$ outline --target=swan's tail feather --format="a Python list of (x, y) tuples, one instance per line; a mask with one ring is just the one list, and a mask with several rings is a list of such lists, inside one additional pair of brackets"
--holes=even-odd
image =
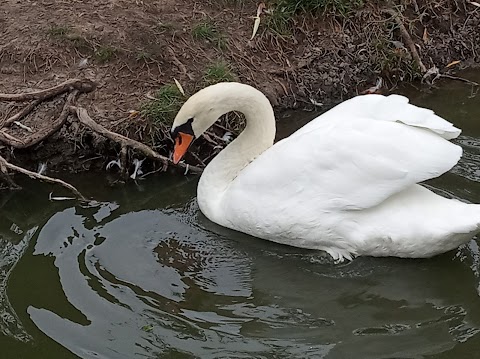
[(442, 137), (449, 140), (458, 137), (461, 132), (461, 130), (457, 128), (451, 123), (437, 115), (431, 110), (419, 107), (408, 103), (409, 100), (406, 97), (398, 95), (389, 95), (378, 101), (372, 114), (377, 120), (383, 120), (400, 122), (412, 126), (426, 128), (436, 133)]

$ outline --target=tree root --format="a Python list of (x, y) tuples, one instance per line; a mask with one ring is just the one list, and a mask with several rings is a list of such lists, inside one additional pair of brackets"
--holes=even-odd
[(78, 90), (73, 90), (68, 96), (61, 113), (45, 131), (39, 131), (34, 133), (25, 141), (20, 140), (10, 135), (4, 131), (0, 131), (0, 141), (1, 141), (10, 146), (17, 149), (25, 149), (35, 145), (42, 141), (46, 139), (58, 131), (65, 123), (69, 113), (69, 108), (74, 102), (78, 93)]
[(92, 92), (96, 88), (96, 84), (92, 81), (87, 79), (71, 79), (51, 88), (43, 90), (28, 93), (12, 94), (0, 94), (0, 101), (17, 101), (21, 102), (26, 101), (37, 100), (44, 101), (64, 93), (69, 92), (76, 90), (80, 93), (85, 93)]
[(413, 58), (419, 67), (422, 73), (423, 74), (427, 72), (427, 68), (423, 63), (419, 55), (414, 42), (405, 26), (402, 21), (398, 12), (392, 9), (382, 9), (382, 13), (383, 12), (391, 16), (394, 20), (399, 28), (401, 34), (403, 39), (408, 47)]
[[(108, 130), (94, 121), (88, 114), (85, 108), (71, 106), (70, 111), (74, 113), (80, 122), (94, 132), (120, 144), (122, 148), (127, 147), (133, 148), (147, 157), (163, 163), (163, 170), (165, 170), (169, 164), (173, 164), (173, 162), (167, 158), (159, 154), (147, 145), (114, 132)], [(194, 173), (201, 173), (202, 169), (198, 167), (179, 163), (176, 166)]]
[[(402, 20), (399, 13), (395, 10), (390, 8), (383, 8), (382, 12), (391, 16), (394, 20), (398, 27), (403, 39), (407, 46), (410, 52), (412, 57), (418, 66), (423, 76), (421, 80), (422, 84), (425, 81), (430, 84), (433, 84), (437, 79), (441, 78), (445, 78), (453, 80), (456, 80), (468, 83), (474, 86), (479, 86), (479, 84), (473, 81), (464, 78), (441, 73), (438, 67), (434, 65), (428, 70), (424, 64), (417, 50), (417, 47)], [(429, 79), (433, 77), (432, 81)], [(417, 7), (419, 5), (414, 5)]]
[(26, 175), (31, 178), (40, 180), (49, 183), (57, 184), (62, 186), (72, 192), (77, 198), (86, 202), (86, 198), (73, 186), (59, 179), (54, 178), (46, 176), (30, 171), (18, 166), (14, 165), (10, 163), (1, 156), (0, 157), (0, 171), (5, 175), (4, 178), (7, 179), (7, 183), (17, 189), (19, 188), (11, 179), (8, 175), (7, 170), (18, 172)]
[[(14, 149), (25, 149), (33, 146), (47, 139), (63, 127), (69, 115), (73, 115), (81, 124), (93, 132), (119, 144), (121, 148), (122, 177), (128, 178), (127, 152), (130, 148), (157, 162), (161, 162), (162, 166), (159, 170), (165, 171), (169, 165), (181, 168), (185, 174), (189, 171), (193, 173), (202, 173), (202, 168), (182, 163), (175, 165), (171, 160), (155, 151), (147, 145), (106, 129), (91, 118), (86, 109), (75, 105), (78, 95), (92, 91), (96, 88), (96, 84), (90, 80), (78, 79), (73, 79), (45, 90), (27, 93), (11, 94), (0, 94), (0, 101), (32, 101), (17, 113), (0, 123), (0, 142)], [(43, 102), (66, 93), (68, 93), (61, 112), (56, 118), (43, 129), (38, 130), (23, 138), (17, 138), (21, 132), (13, 135), (5, 130), (15, 122), (23, 129), (28, 129), (30, 134), (30, 128), (18, 122), (34, 111), (37, 106)], [(20, 188), (13, 180), (9, 172), (15, 172), (24, 174), (34, 179), (63, 186), (74, 194), (79, 200), (85, 200), (84, 196), (73, 186), (61, 180), (33, 172), (8, 162), (4, 157), (0, 156), (0, 181), (6, 183), (9, 188), (14, 189)]]
[(4, 127), (9, 126), (16, 121), (20, 121), (21, 120), (26, 116), (38, 105), (43, 101), (41, 99), (37, 99), (29, 104), (25, 107), (19, 112), (4, 121), (4, 123), (0, 123), (0, 128)]
[(449, 79), (454, 80), (465, 82), (473, 86), (480, 86), (480, 84), (476, 82), (460, 77), (450, 75), (446, 74), (440, 74), (440, 77)]

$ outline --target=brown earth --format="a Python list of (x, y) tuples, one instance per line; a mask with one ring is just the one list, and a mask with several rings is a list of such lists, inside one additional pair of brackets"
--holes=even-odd
[[(88, 78), (99, 84), (95, 91), (79, 96), (78, 105), (85, 107), (96, 121), (107, 128), (158, 147), (168, 157), (169, 143), (152, 143), (152, 120), (136, 112), (162, 85), (171, 84), (176, 78), (190, 95), (204, 85), (206, 68), (219, 61), (228, 64), (236, 80), (254, 85), (265, 93), (277, 109), (340, 101), (368, 89), (380, 75), (390, 89), (404, 81), (418, 80), (423, 74), (394, 18), (386, 9), (394, 10), (412, 38), (413, 44), (427, 70), (437, 65), (441, 72), (447, 71), (446, 65), (455, 60), (462, 61), (451, 68), (465, 67), (480, 62), (480, 9), (469, 1), (449, 0), (428, 1), (424, 0), (371, 1), (346, 16), (329, 11), (317, 16), (300, 14), (290, 22), (288, 31), (281, 35), (272, 26), (272, 13), (262, 13), (260, 27), (254, 39), (250, 40), (258, 2), (248, 0), (238, 1), (120, 0), (3, 0), (0, 5), (0, 93), (26, 92), (50, 87), (72, 78)], [(79, 124), (70, 122), (57, 133), (34, 147), (12, 151), (8, 145), (0, 145), (0, 154), (33, 169), (39, 161), (49, 161), (50, 169), (67, 169), (86, 170), (99, 167), (117, 156), (119, 148), (83, 129)], [(34, 130), (49, 126), (61, 109), (58, 104), (62, 97), (42, 104), (22, 122)], [(0, 124), (26, 104), (0, 102)], [(215, 37), (207, 39), (193, 36), (192, 31), (201, 22), (215, 27)], [(23, 129), (12, 127), (4, 130), (12, 136), (21, 137)], [(267, 9), (275, 9), (267, 3)]]

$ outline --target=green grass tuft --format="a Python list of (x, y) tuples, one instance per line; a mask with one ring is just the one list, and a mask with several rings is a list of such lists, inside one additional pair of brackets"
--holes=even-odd
[(141, 111), (143, 115), (151, 120), (156, 124), (162, 124), (170, 126), (171, 125), (176, 114), (179, 110), (185, 100), (185, 98), (174, 84), (170, 85), (165, 85), (161, 87), (155, 96), (155, 99), (148, 102), (143, 105)]
[(94, 53), (95, 58), (98, 62), (103, 63), (105, 63), (111, 61), (115, 55), (117, 51), (114, 47), (108, 46), (102, 46), (97, 49)]
[(136, 55), (136, 61), (141, 62), (146, 62), (154, 60), (152, 54), (146, 51), (139, 51)]
[(69, 26), (65, 25), (53, 25), (47, 30), (47, 34), (51, 37), (56, 38), (66, 38), (69, 33), (71, 32), (71, 28)]
[(226, 63), (221, 61), (212, 64), (206, 68), (203, 79), (207, 85), (211, 85), (220, 82), (229, 82), (234, 81), (236, 77), (234, 73), (232, 72), (231, 67)]
[(87, 39), (83, 36), (77, 33), (75, 33), (74, 29), (70, 27), (65, 25), (59, 26), (56, 25), (51, 27), (47, 30), (47, 34), (53, 39), (62, 43), (71, 45), (78, 50), (82, 52), (87, 52), (92, 50), (92, 46), (89, 43)]
[(295, 15), (300, 14), (309, 14), (316, 15), (323, 12), (330, 12), (336, 15), (346, 16), (354, 9), (364, 4), (364, 0), (283, 0), (277, 0), (273, 2), (273, 10), (267, 21), (267, 26), (275, 32), (281, 35), (287, 35), (291, 34), (292, 25), (292, 21)]
[(215, 46), (219, 49), (224, 49), (226, 46), (226, 40), (223, 34), (216, 28), (215, 24), (208, 22), (203, 22), (195, 25), (191, 30), (193, 38), (198, 41), (199, 40), (203, 40), (209, 42)]

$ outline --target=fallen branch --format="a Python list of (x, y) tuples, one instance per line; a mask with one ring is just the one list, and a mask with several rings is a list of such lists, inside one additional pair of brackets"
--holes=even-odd
[(382, 9), (382, 12), (386, 13), (393, 17), (399, 28), (401, 34), (406, 44), (410, 50), (412, 56), (421, 70), (422, 74), (426, 72), (427, 70), (426, 66), (423, 63), (417, 51), (416, 46), (408, 31), (400, 18), (398, 12), (392, 9)]
[[(57, 184), (62, 186), (72, 192), (77, 198), (86, 202), (86, 198), (73, 186), (59, 179), (54, 178), (42, 175), (28, 170), (10, 163), (1, 156), (0, 157), (0, 169), (3, 174), (7, 175), (6, 178), (9, 178), (6, 172), (5, 169), (8, 169), (20, 173), (27, 175), (31, 178), (40, 180), (48, 183)], [(9, 184), (14, 183), (9, 181)]]
[(81, 93), (87, 93), (92, 91), (96, 88), (96, 84), (92, 81), (87, 79), (73, 79), (63, 82), (63, 83), (48, 89), (36, 91), (28, 93), (12, 94), (4, 94), (0, 93), (0, 101), (26, 101), (37, 100), (44, 101), (51, 98), (61, 94), (75, 90)]
[[(93, 131), (109, 139), (118, 143), (123, 147), (128, 146), (140, 152), (149, 158), (162, 162), (165, 168), (170, 164), (174, 166), (173, 162), (155, 151), (148, 146), (142, 143), (108, 130), (93, 120), (88, 114), (87, 110), (80, 107), (70, 106), (70, 111), (75, 114), (80, 122), (81, 123)], [(174, 165), (186, 170), (188, 167), (188, 170), (194, 173), (201, 173), (202, 169), (195, 166), (191, 166), (181, 163)]]

